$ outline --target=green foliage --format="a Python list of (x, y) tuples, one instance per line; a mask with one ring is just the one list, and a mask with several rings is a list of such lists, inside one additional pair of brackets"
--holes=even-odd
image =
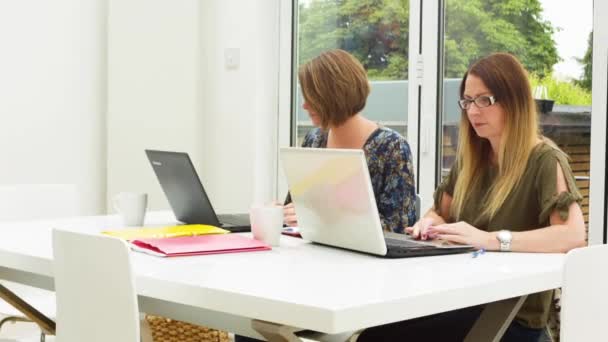
[(548, 74), (559, 60), (555, 42), (552, 37), (555, 29), (549, 22), (542, 19), (542, 8), (539, 0), (447, 0), (446, 5), (445, 58), (446, 63), (445, 72), (445, 77), (461, 77), (472, 62), (493, 52), (508, 52), (517, 56), (528, 70), (542, 76)]
[(324, 51), (335, 48), (339, 48), (349, 51), (363, 63), (372, 78), (385, 79), (407, 79), (408, 61), (409, 0), (313, 0), (306, 6), (302, 4), (299, 7), (299, 50), (298, 63), (302, 64)]
[[(386, 79), (395, 80), (408, 78), (409, 0), (312, 0), (306, 4), (301, 3), (299, 7), (299, 65), (327, 50), (337, 48), (349, 51), (363, 63), (371, 79)], [(542, 8), (539, 0), (447, 0), (446, 4), (445, 37), (445, 78), (461, 77), (472, 62), (493, 52), (509, 52), (517, 56), (528, 70), (542, 76), (548, 74), (559, 59), (552, 35), (555, 30), (551, 24), (542, 18)]]
[(584, 66), (583, 74), (580, 80), (576, 81), (576, 83), (586, 90), (591, 91), (592, 85), (592, 71), (593, 49), (593, 32), (591, 32), (588, 39), (588, 46), (585, 54), (582, 59), (577, 59), (578, 62)]
[[(298, 62), (302, 64), (325, 50), (336, 48), (342, 48), (352, 53), (364, 64), (371, 79), (408, 79), (409, 0), (312, 0), (306, 4), (299, 4), (299, 51)], [(472, 62), (493, 52), (511, 52), (519, 58), (527, 69), (540, 75), (546, 75), (559, 60), (552, 35), (555, 30), (549, 22), (543, 20), (540, 0), (446, 0), (445, 77), (461, 77)]]
[(571, 105), (591, 105), (592, 98), (590, 90), (588, 90), (574, 83), (555, 79), (550, 73), (544, 77), (540, 77), (534, 74), (530, 74), (530, 82), (533, 90), (538, 85), (544, 85), (547, 89), (548, 98), (554, 100), (556, 104)]

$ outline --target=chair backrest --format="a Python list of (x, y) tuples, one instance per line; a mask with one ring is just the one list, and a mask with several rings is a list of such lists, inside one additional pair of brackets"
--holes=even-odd
[(561, 327), (560, 338), (561, 342), (584, 341), (608, 341), (608, 330), (605, 325), (608, 321), (605, 316), (608, 309), (608, 297), (606, 293), (608, 286), (608, 245), (599, 245), (571, 250), (567, 255), (564, 268), (561, 303)]
[(418, 221), (420, 219), (421, 215), (421, 196), (418, 194), (416, 194), (415, 211), (416, 209), (416, 221)]
[(53, 230), (54, 273), (57, 304), (57, 340), (63, 342), (79, 342), (83, 341), (94, 342), (140, 342), (140, 326), (136, 287), (129, 255), (129, 249), (125, 241), (116, 238), (99, 235), (92, 235), (60, 230)]
[(11, 220), (48, 219), (75, 216), (77, 201), (76, 186), (73, 184), (20, 184), (16, 185), (0, 185), (0, 220), (6, 221)]

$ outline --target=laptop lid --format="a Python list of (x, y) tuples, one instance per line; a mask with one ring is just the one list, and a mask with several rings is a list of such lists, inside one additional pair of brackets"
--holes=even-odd
[(187, 153), (174, 152), (151, 150), (145, 150), (147, 156), (162, 188), (172, 208), (177, 220), (184, 223), (196, 223), (220, 226), (220, 223), (208, 197), (192, 163)]
[(303, 148), (281, 148), (280, 152), (282, 163), (296, 211), (301, 235), (304, 239), (319, 243), (383, 256), (387, 254), (387, 249), (379, 216), (366, 161), (362, 150)]

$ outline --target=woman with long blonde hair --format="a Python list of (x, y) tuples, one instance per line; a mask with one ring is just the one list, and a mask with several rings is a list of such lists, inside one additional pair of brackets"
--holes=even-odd
[[(553, 143), (539, 133), (537, 113), (526, 71), (514, 56), (504, 53), (497, 53), (481, 59), (472, 65), (465, 74), (461, 84), (459, 105), (462, 110), (456, 163), (436, 191), (434, 197), (434, 205), (415, 225), (406, 229), (413, 237), (423, 239), (440, 239), (454, 243), (471, 245), (478, 249), (493, 251), (536, 252), (554, 252), (563, 253), (586, 244), (584, 218), (579, 204), (582, 198), (576, 187), (566, 154)], [(360, 341), (385, 340), (406, 336), (415, 340), (419, 337), (425, 340), (450, 341), (462, 341), (480, 312), (481, 307), (474, 307), (415, 320), (396, 323), (369, 329), (364, 332)], [(538, 341), (542, 339), (548, 316), (553, 291), (530, 294), (501, 341)]]

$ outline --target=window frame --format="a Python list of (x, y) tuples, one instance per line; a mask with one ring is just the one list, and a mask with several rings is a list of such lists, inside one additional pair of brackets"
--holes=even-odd
[(279, 0), (279, 24), (280, 28), (279, 47), (279, 76), (278, 131), (278, 144), (276, 154), (276, 188), (275, 198), (281, 201), (288, 192), (288, 187), (281, 163), (279, 151), (281, 146), (293, 146), (296, 138), (296, 120), (295, 116), (296, 94), (296, 87), (293, 81), (296, 62), (297, 64), (297, 0), (287, 1)]
[(443, 9), (443, 0), (430, 1), (412, 0), (410, 4), (410, 14), (414, 13), (418, 15), (410, 18), (410, 32), (416, 32), (410, 35), (410, 78), (417, 81), (418, 86), (409, 88), (410, 99), (417, 99), (417, 101), (409, 101), (410, 105), (408, 112), (408, 140), (413, 152), (417, 183), (417, 191), (421, 199), (421, 215), (433, 205), (433, 194), (438, 184), (438, 180), (441, 174), (436, 155), (440, 155), (440, 145), (442, 114), (442, 81), (441, 77), (443, 68), (440, 57), (443, 53), (443, 21), (442, 17)]
[(608, 23), (602, 15), (608, 12), (608, 2), (595, 0), (593, 6), (593, 28), (594, 33), (593, 42), (592, 98), (591, 153), (590, 181), (589, 210), (589, 245), (606, 244), (608, 236), (607, 226), (608, 216), (608, 201), (607, 197), (608, 191), (608, 183), (606, 179), (606, 163), (608, 159), (608, 149), (606, 149), (607, 118), (608, 112), (607, 104), (608, 100)]
[[(298, 58), (297, 54), (298, 48), (297, 44), (298, 38), (298, 0), (281, 1), (281, 18), (280, 22), (281, 30), (281, 53), (280, 66), (281, 70), (279, 96), (279, 146), (295, 146), (297, 130), (296, 95), (296, 83), (295, 74)], [(409, 134), (415, 131), (418, 138), (418, 116), (412, 113), (418, 113), (419, 101), (412, 101), (412, 81), (418, 72), (411, 62), (413, 57), (417, 54), (421, 30), (419, 25), (420, 21), (419, 15), (421, 0), (410, 0), (409, 52), (408, 60), (410, 61), (408, 69), (409, 70), (408, 103), (407, 123), (408, 129), (408, 142), (410, 146), (414, 163), (416, 180), (419, 181), (417, 170), (418, 158), (417, 144), (413, 144)], [(279, 176), (277, 180), (277, 198), (287, 193), (287, 184), (279, 162), (277, 166)], [(290, 42), (285, 40), (286, 36), (290, 36)], [(412, 6), (416, 6), (416, 12), (412, 11)], [(428, 197), (433, 196), (431, 191)], [(417, 183), (417, 192), (419, 192)]]

